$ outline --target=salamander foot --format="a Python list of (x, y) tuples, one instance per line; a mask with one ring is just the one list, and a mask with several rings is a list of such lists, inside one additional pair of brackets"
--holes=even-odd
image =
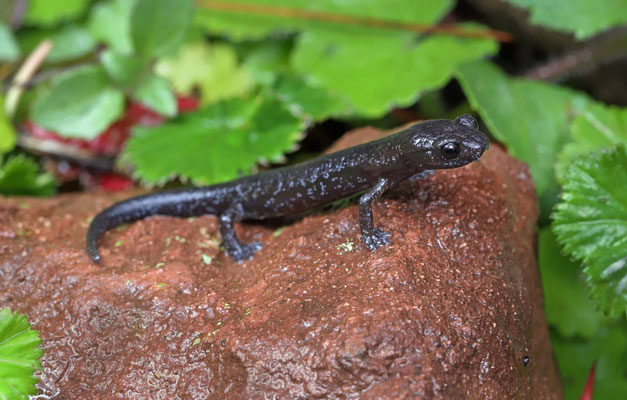
[(374, 250), (381, 246), (386, 245), (390, 243), (391, 234), (384, 230), (379, 228), (375, 228), (373, 234), (362, 235), (364, 241), (366, 245), (370, 250)]
[(260, 242), (256, 241), (251, 243), (239, 246), (235, 248), (227, 248), (228, 253), (235, 261), (240, 262), (247, 260), (253, 257), (256, 252), (262, 249), (263, 245)]

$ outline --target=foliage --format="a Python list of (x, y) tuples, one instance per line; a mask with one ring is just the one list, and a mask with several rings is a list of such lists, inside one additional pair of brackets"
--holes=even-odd
[[(458, 78), (472, 107), (477, 109), (493, 135), (507, 146), (510, 153), (526, 162), (529, 166), (539, 195), (552, 195), (557, 189), (557, 182), (553, 172), (558, 152), (569, 139), (569, 120), (572, 114), (589, 104), (589, 99), (583, 94), (555, 85), (529, 80), (509, 78), (489, 62), (475, 62), (463, 66), (458, 73)], [(549, 200), (548, 209), (553, 205)]]
[(28, 395), (34, 395), (37, 390), (35, 386), (39, 379), (33, 375), (36, 369), (41, 369), (39, 358), (44, 354), (40, 347), (41, 340), (37, 331), (31, 329), (25, 315), (14, 313), (9, 309), (0, 309), (0, 399), (24, 400), (28, 399)]
[(38, 174), (39, 166), (35, 161), (21, 154), (9, 158), (2, 164), (0, 157), (0, 194), (7, 195), (19, 195), (48, 196), (53, 194), (55, 189), (56, 183), (54, 177), (47, 173)]
[(509, 2), (529, 10), (531, 23), (569, 32), (573, 32), (578, 39), (583, 39), (612, 27), (627, 23), (627, 2), (623, 0), (605, 0), (601, 1), (579, 0), (506, 0)]
[(16, 134), (15, 129), (6, 115), (4, 109), (4, 97), (0, 95), (0, 155), (13, 149), (15, 145), (16, 139)]
[(619, 145), (609, 151), (597, 152), (576, 160), (567, 171), (562, 200), (557, 206), (554, 216), (554, 231), (567, 254), (585, 263), (584, 271), (593, 296), (600, 306), (614, 316), (627, 313), (627, 184), (627, 155), (624, 145)]
[(257, 162), (280, 161), (284, 153), (292, 148), (298, 139), (303, 128), (302, 121), (292, 114), (284, 103), (269, 96), (242, 99), (237, 99), (220, 102), (196, 112), (186, 114), (171, 122), (157, 127), (149, 127), (137, 128), (127, 147), (127, 155), (136, 165), (136, 172), (139, 177), (149, 182), (164, 182), (175, 174), (191, 178), (196, 184), (209, 184), (227, 180), (242, 173), (248, 173)]
[(75, 69), (57, 77), (52, 83), (50, 87), (43, 90), (33, 104), (31, 112), (33, 120), (44, 128), (64, 133), (68, 137), (94, 138), (122, 114), (124, 103), (123, 93), (111, 86), (108, 78), (102, 67), (95, 65), (91, 65)]
[(64, 26), (47, 29), (42, 29), (23, 32), (19, 37), (19, 42), (22, 53), (27, 54), (34, 50), (37, 45), (45, 39), (49, 39), (53, 42), (53, 46), (52, 50), (46, 59), (46, 63), (57, 63), (69, 61), (83, 57), (91, 53), (95, 48), (96, 42), (85, 28), (78, 25), (72, 24)]
[(581, 395), (591, 366), (596, 362), (596, 370), (593, 399), (614, 400), (621, 400), (627, 398), (627, 379), (624, 374), (627, 368), (627, 322), (623, 320), (610, 325), (606, 325), (600, 328), (593, 337), (584, 339), (580, 337), (572, 336), (565, 337), (553, 331), (551, 337), (554, 352), (563, 378), (565, 395), (565, 399), (579, 399)]
[[(20, 154), (7, 157), (16, 147), (16, 129), (25, 117), (63, 137), (64, 143), (103, 139), (101, 132), (125, 114), (124, 108), (131, 102), (139, 102), (161, 116), (146, 111), (128, 118), (152, 124), (168, 117), (165, 125), (136, 127), (117, 165), (135, 166), (134, 174), (145, 184), (160, 184), (175, 178), (201, 185), (228, 180), (255, 170), (259, 163), (278, 162), (295, 147), (310, 125), (334, 118), (343, 126), (370, 123), (381, 126), (398, 125), (397, 115), (407, 112), (416, 117), (451, 118), (473, 107), (494, 137), (530, 167), (540, 200), (539, 263), (553, 342), (564, 379), (567, 398), (578, 398), (592, 362), (598, 360), (595, 397), (609, 398), (627, 386), (627, 379), (616, 371), (624, 368), (627, 336), (623, 314), (627, 311), (625, 244), (625, 145), (627, 141), (627, 109), (602, 104), (566, 86), (513, 77), (491, 62), (478, 60), (498, 53), (496, 39), (463, 37), (448, 30), (424, 33), (430, 27), (444, 21), (459, 21), (455, 0), (343, 0), (240, 0), (227, 2), (207, 0), (29, 0), (22, 25), (9, 24), (5, 5), (0, 5), (0, 55), (2, 80), (8, 83), (19, 64), (44, 38), (53, 41), (53, 49), (27, 89), (17, 116), (0, 114), (0, 194), (48, 195), (54, 191), (55, 182), (50, 174), (39, 174), (37, 162)], [(627, 21), (627, 4), (624, 0), (590, 1), (507, 0), (529, 11), (531, 23), (571, 33), (581, 40)], [(195, 98), (201, 106), (197, 111), (178, 117), (177, 94)], [(447, 102), (455, 86), (446, 84), (456, 76), (468, 101), (455, 105)], [(497, 54), (497, 62), (517, 74), (524, 72), (508, 59), (505, 51)], [(474, 32), (486, 29), (469, 21), (454, 28)], [(117, 128), (118, 122), (106, 131), (114, 136)], [(415, 104), (426, 95), (432, 100)]]
[(249, 71), (238, 64), (237, 54), (233, 46), (224, 43), (211, 45), (204, 42), (190, 43), (179, 49), (177, 54), (161, 60), (156, 69), (159, 74), (169, 79), (177, 91), (182, 94), (191, 95), (195, 88), (200, 88), (201, 103), (205, 105), (214, 103), (220, 100), (242, 96), (250, 92), (254, 83)]
[(0, 21), (0, 61), (13, 61), (17, 59), (19, 55), (19, 49), (12, 33), (7, 27), (7, 26)]
[(545, 227), (540, 230), (538, 242), (538, 259), (544, 291), (545, 310), (548, 322), (564, 337), (570, 337), (593, 338), (600, 328), (608, 324), (609, 318), (597, 311), (584, 290), (584, 281), (577, 263), (571, 261), (560, 253), (561, 249), (549, 227)]
[(294, 10), (337, 12), (338, 20), (303, 20), (297, 13), (290, 17), (259, 15), (252, 10), (241, 9), (236, 12), (212, 9), (210, 1), (206, 12), (199, 12), (199, 20), (212, 32), (228, 35), (239, 40), (261, 38), (273, 32), (286, 31), (299, 33), (291, 59), (291, 66), (296, 72), (308, 76), (321, 87), (347, 97), (358, 114), (370, 117), (378, 117), (394, 106), (407, 106), (415, 102), (422, 91), (438, 88), (446, 84), (459, 64), (493, 53), (498, 49), (493, 41), (485, 39), (466, 39), (435, 35), (419, 40), (415, 33), (346, 22), (346, 17), (365, 17), (419, 24), (435, 23), (451, 6), (451, 1), (433, 0), (409, 3), (399, 0), (379, 0), (334, 2), (330, 0), (320, 2), (290, 1), (249, 0), (242, 3), (253, 5), (288, 6)]
[(571, 137), (572, 141), (566, 144), (558, 156), (557, 173), (558, 178), (563, 182), (567, 170), (571, 163), (579, 156), (584, 155), (590, 152), (610, 147), (615, 144), (623, 143), (627, 143), (627, 110), (612, 106), (608, 107), (601, 104), (595, 104), (579, 113), (570, 125)]

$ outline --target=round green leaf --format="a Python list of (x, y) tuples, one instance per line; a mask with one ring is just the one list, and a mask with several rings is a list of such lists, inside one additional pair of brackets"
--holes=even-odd
[(142, 103), (159, 114), (169, 117), (176, 115), (177, 111), (177, 101), (168, 81), (161, 77), (150, 74), (142, 78), (131, 94), (132, 98)]
[(131, 18), (131, 37), (134, 48), (137, 53), (147, 58), (163, 56), (175, 50), (183, 41), (191, 20), (193, 9), (193, 4), (191, 0), (138, 0), (132, 11)]
[(46, 62), (64, 62), (85, 56), (94, 50), (96, 43), (92, 36), (85, 28), (75, 25), (69, 25), (58, 28), (25, 31), (19, 35), (19, 42), (23, 53), (29, 53), (35, 49), (44, 39), (48, 39), (52, 40), (53, 44), (52, 50), (46, 58)]
[(589, 100), (585, 95), (563, 87), (535, 81), (510, 78), (489, 62), (478, 61), (467, 64), (461, 67), (457, 74), (458, 79), (472, 107), (477, 110), (494, 136), (506, 145), (510, 154), (521, 159), (529, 165), (539, 197), (557, 187), (554, 170), (557, 154), (569, 138), (568, 123), (570, 115), (588, 104)]
[(99, 3), (92, 8), (89, 18), (89, 29), (94, 38), (107, 44), (109, 48), (124, 54), (130, 54), (133, 50), (130, 33), (130, 22), (132, 9), (135, 5), (135, 0), (111, 0), (113, 1)]
[(124, 103), (124, 94), (112, 86), (106, 74), (100, 66), (89, 65), (69, 71), (54, 80), (50, 88), (39, 95), (32, 105), (31, 116), (36, 123), (47, 129), (55, 131), (66, 137), (78, 137), (88, 139), (96, 137), (122, 114)]
[(596, 310), (594, 305), (589, 299), (584, 284), (583, 274), (578, 264), (571, 261), (560, 253), (560, 247), (549, 227), (540, 230), (538, 241), (538, 261), (542, 279), (546, 317), (549, 324), (557, 329), (565, 337), (577, 336), (587, 338), (593, 337), (602, 327), (608, 324), (609, 320), (603, 313)]
[(578, 39), (584, 39), (611, 27), (627, 23), (627, 0), (603, 0), (599, 1), (583, 0), (506, 0), (509, 2), (529, 10), (532, 23), (549, 27), (555, 29), (573, 32)]
[(590, 154), (575, 161), (569, 169), (565, 179), (564, 192), (553, 216), (553, 229), (565, 252), (576, 259), (583, 261), (586, 266), (584, 270), (593, 295), (602, 308), (614, 316), (627, 313), (627, 184), (627, 154), (623, 145), (619, 145), (611, 150)]
[(46, 26), (52, 26), (64, 21), (76, 19), (85, 11), (91, 0), (29, 0), (27, 11), (25, 17), (25, 22), (30, 24)]

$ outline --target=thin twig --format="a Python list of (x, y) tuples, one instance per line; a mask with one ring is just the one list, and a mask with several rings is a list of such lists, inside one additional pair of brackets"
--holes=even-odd
[(12, 117), (16, 109), (25, 86), (41, 65), (52, 49), (53, 43), (51, 40), (47, 39), (40, 43), (26, 59), (17, 72), (7, 93), (5, 105), (5, 112), (8, 117)]
[(627, 28), (621, 27), (609, 31), (594, 38), (586, 42), (579, 48), (568, 52), (542, 65), (536, 67), (526, 72), (524, 76), (528, 78), (550, 81), (561, 81), (573, 75), (580, 75), (590, 71), (599, 66), (627, 56)]
[(482, 38), (490, 38), (502, 42), (510, 42), (513, 38), (508, 32), (486, 29), (467, 29), (452, 25), (441, 25), (433, 26), (427, 25), (385, 20), (373, 18), (352, 16), (343, 14), (336, 14), (325, 12), (292, 8), (261, 5), (257, 4), (248, 4), (206, 0), (197, 0), (196, 3), (198, 7), (223, 11), (299, 19), (366, 26), (372, 28), (402, 30), (420, 33), (441, 33), (459, 37)]
[(10, 25), (13, 30), (18, 29), (22, 25), (28, 6), (28, 0), (15, 0), (10, 19)]

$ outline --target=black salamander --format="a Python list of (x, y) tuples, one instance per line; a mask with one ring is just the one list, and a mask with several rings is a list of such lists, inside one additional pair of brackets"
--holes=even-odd
[(189, 217), (210, 214), (218, 216), (220, 230), (226, 251), (236, 262), (251, 258), (263, 246), (258, 242), (244, 244), (235, 236), (234, 223), (243, 220), (261, 220), (288, 214), (300, 213), (364, 191), (359, 201), (359, 220), (362, 238), (367, 247), (372, 250), (389, 243), (391, 234), (373, 225), (372, 204), (387, 190), (425, 170), (457, 168), (479, 159), (489, 145), (489, 139), (477, 129), (477, 123), (470, 115), (464, 114), (454, 120), (430, 120), (419, 123), (385, 138), (356, 146), (298, 164), (270, 170), (224, 183), (203, 187), (170, 191), (139, 196), (117, 203), (99, 213), (90, 224), (87, 236), (87, 251), (94, 263), (101, 260), (97, 243), (100, 236), (116, 226), (156, 215), (182, 217)]

